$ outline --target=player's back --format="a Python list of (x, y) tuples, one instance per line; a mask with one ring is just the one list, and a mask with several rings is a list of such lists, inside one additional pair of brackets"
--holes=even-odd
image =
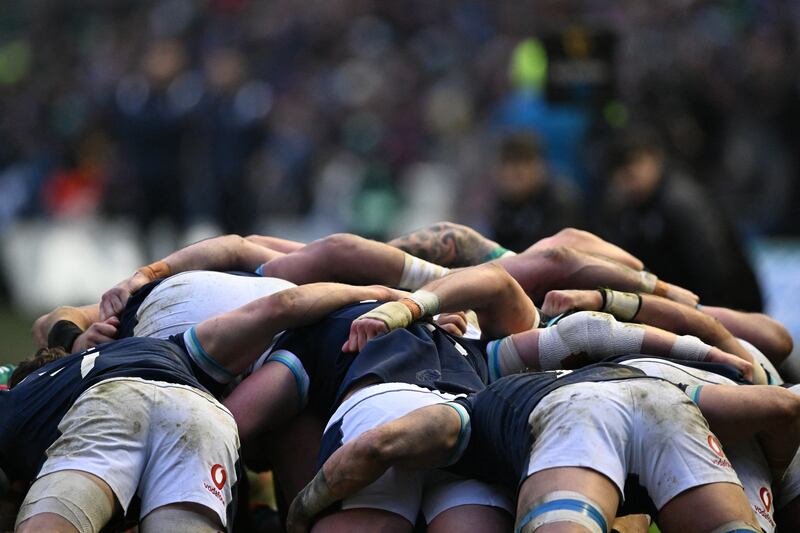
[(203, 389), (184, 350), (172, 341), (153, 339), (131, 338), (110, 343), (52, 361), (29, 375), (12, 389), (0, 392), (0, 465), (12, 479), (32, 479), (45, 458), (44, 452), (59, 435), (58, 424), (77, 398), (87, 389), (109, 379), (126, 378), (166, 381)]

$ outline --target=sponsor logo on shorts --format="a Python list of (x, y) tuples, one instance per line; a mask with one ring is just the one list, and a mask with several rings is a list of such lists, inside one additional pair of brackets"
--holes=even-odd
[(211, 469), (211, 477), (214, 484), (217, 488), (221, 490), (225, 484), (227, 477), (227, 473), (224, 467), (220, 464), (214, 464)]
[(227, 480), (227, 473), (224, 467), (220, 464), (214, 464), (211, 468), (211, 478), (214, 486), (204, 482), (204, 487), (220, 501), (224, 505), (226, 504), (221, 491)]
[(707, 440), (709, 446), (713, 453), (719, 457), (719, 459), (715, 459), (712, 463), (719, 466), (727, 468), (732, 468), (731, 463), (727, 459), (720, 443), (713, 434), (709, 434)]
[(777, 527), (771, 515), (772, 501), (772, 494), (768, 487), (761, 487), (759, 493), (760, 500), (764, 504), (763, 508), (758, 505), (752, 505), (757, 515), (761, 516), (773, 528)]

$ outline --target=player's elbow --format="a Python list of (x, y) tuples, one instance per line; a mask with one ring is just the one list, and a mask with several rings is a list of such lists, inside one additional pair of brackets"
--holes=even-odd
[(354, 445), (354, 454), (373, 466), (383, 469), (389, 468), (398, 456), (397, 441), (390, 433), (383, 428), (378, 427), (367, 431), (358, 438)]

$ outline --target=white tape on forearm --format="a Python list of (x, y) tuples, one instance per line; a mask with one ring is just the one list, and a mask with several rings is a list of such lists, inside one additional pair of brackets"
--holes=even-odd
[(420, 307), (423, 317), (435, 315), (439, 313), (440, 303), (440, 299), (436, 294), (429, 291), (421, 290), (416, 290), (409, 298), (415, 302)]
[(405, 253), (404, 265), (398, 287), (409, 290), (417, 290), (431, 281), (446, 276), (450, 271), (449, 269), (424, 260)]
[(702, 341), (697, 337), (690, 335), (682, 335), (677, 337), (670, 351), (670, 356), (677, 359), (696, 361), (702, 361), (706, 360), (708, 354), (712, 347)]
[(585, 354), (594, 362), (609, 356), (640, 353), (645, 331), (644, 326), (633, 324), (620, 324), (609, 314), (583, 311), (563, 318), (554, 326), (540, 330), (538, 343), (539, 351), (539, 362), (542, 370), (562, 369), (564, 360), (572, 355)]
[(645, 271), (639, 272), (640, 280), (640, 291), (650, 294), (654, 293), (655, 291), (658, 279), (655, 275), (649, 272)]

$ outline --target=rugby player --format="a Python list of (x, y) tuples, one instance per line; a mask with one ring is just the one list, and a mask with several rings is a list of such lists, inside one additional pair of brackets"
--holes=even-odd
[[(607, 533), (625, 492), (625, 477), (636, 474), (658, 511), (658, 524), (664, 532), (759, 531), (739, 482), (718, 441), (699, 412), (673, 384), (649, 378), (637, 369), (603, 362), (570, 373), (556, 372), (522, 374), (501, 378), (477, 394), (418, 409), (405, 416), (364, 432), (332, 453), (312, 482), (294, 500), (289, 513), (289, 532), (306, 531), (315, 515), (379, 479), (389, 468), (414, 469), (444, 466), (455, 461), (454, 470), (518, 489), (516, 531), (531, 532), (543, 526), (581, 525), (583, 531)], [(706, 386), (689, 390), (723, 438), (749, 436), (791, 422), (794, 437), (775, 444), (767, 455), (779, 469), (789, 449), (798, 447), (800, 403), (780, 388), (759, 386), (747, 387)]]
[(226, 384), (265, 351), (277, 331), (309, 323), (346, 304), (367, 298), (394, 299), (398, 293), (382, 287), (352, 287), (335, 284), (313, 284), (280, 292), (204, 322), (169, 340), (138, 338), (125, 339), (67, 356), (63, 352), (34, 358), (16, 369), (9, 390), (0, 392), (2, 431), (0, 438), (0, 467), (11, 481), (34, 481), (17, 517), (17, 531), (99, 531), (119, 509), (126, 513), (136, 493), (141, 499), (141, 531), (216, 531), (229, 527), (236, 480), (239, 442), (234, 418), (215, 398)]

